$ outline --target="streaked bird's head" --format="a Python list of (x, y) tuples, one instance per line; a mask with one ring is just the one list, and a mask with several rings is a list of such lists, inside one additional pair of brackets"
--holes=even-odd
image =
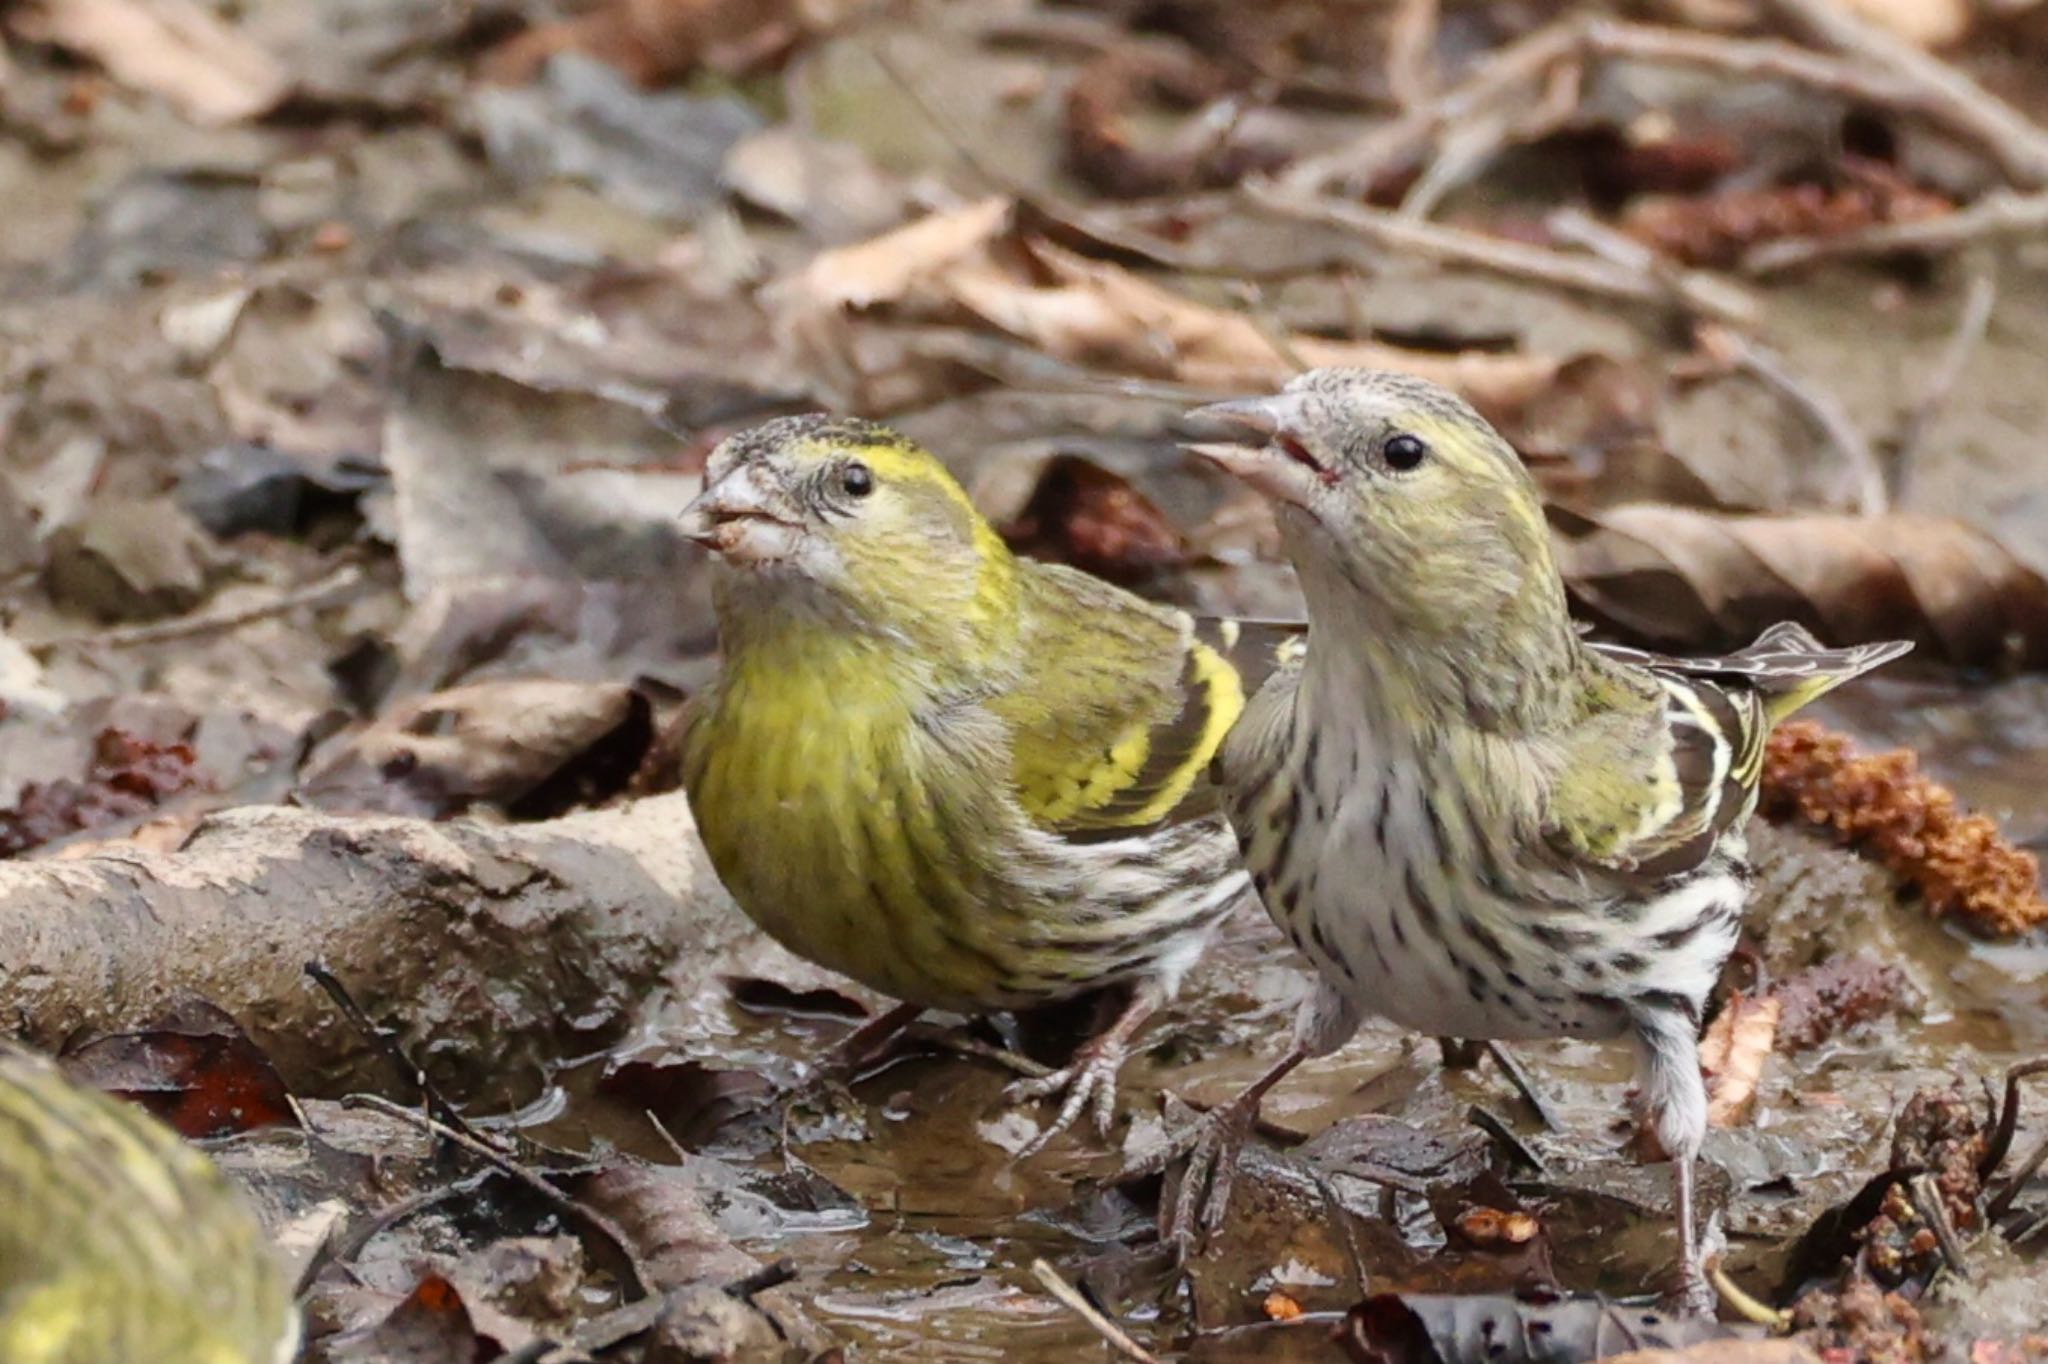
[[(1431, 382), (1394, 372), (1325, 368), (1300, 375), (1277, 395), (1224, 402), (1196, 410), (1195, 418), (1215, 424), (1225, 439), (1191, 447), (1273, 500), (1282, 532), (1313, 607), (1331, 591), (1363, 594), (1382, 623), (1430, 634), (1459, 633), (1476, 624), (1504, 619), (1524, 610), (1562, 611), (1540, 498), (1534, 482), (1509, 444), (1463, 399)], [(1545, 581), (1540, 607), (1530, 602), (1532, 579)]]
[(743, 614), (781, 611), (936, 645), (961, 642), (947, 637), (1002, 608), (1012, 562), (1005, 546), (937, 458), (888, 427), (865, 421), (814, 416), (780, 418), (727, 439), (708, 458), (703, 493), (683, 512), (683, 532), (716, 552), (727, 566), (727, 625), (744, 625)]

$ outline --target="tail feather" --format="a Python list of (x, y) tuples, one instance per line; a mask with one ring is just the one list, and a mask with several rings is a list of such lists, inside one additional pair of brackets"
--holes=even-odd
[(1746, 676), (1764, 697), (1766, 714), (1773, 726), (1838, 686), (1912, 650), (1912, 641), (1885, 641), (1836, 649), (1825, 647), (1805, 628), (1793, 622), (1781, 622), (1765, 630), (1754, 643), (1723, 660), (1727, 671)]
[(1843, 683), (1911, 651), (1912, 641), (1886, 641), (1836, 649), (1823, 646), (1809, 631), (1794, 622), (1782, 622), (1765, 629), (1751, 645), (1729, 655), (1714, 657), (1677, 658), (1606, 645), (1593, 646), (1609, 656), (1692, 677), (1744, 684), (1762, 698), (1767, 722), (1773, 726)]

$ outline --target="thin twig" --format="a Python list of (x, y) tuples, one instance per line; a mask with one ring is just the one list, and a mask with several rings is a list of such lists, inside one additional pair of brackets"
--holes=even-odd
[(1387, 31), (1385, 68), (1388, 88), (1397, 103), (1407, 110), (1420, 105), (1434, 93), (1438, 75), (1434, 59), (1440, 21), (1440, 0), (1397, 0)]
[(1894, 497), (1902, 496), (1913, 458), (1931, 425), (1945, 407), (1970, 360), (1986, 336), (1996, 305), (1997, 287), (1989, 272), (1972, 276), (1955, 327), (1912, 408), (1904, 416), (1892, 444), (1891, 479)]
[(54, 637), (35, 643), (34, 648), (79, 647), (126, 648), (236, 630), (246, 625), (302, 609), (325, 608), (351, 599), (367, 588), (370, 582), (356, 565), (344, 565), (316, 582), (284, 593), (272, 599), (245, 606), (204, 611), (166, 621)]
[(1761, 308), (1756, 299), (1738, 284), (1710, 273), (1680, 267), (1651, 248), (1578, 209), (1568, 207), (1555, 211), (1546, 220), (1546, 227), (1555, 236), (1625, 268), (1638, 270), (1660, 281), (1671, 294), (1685, 301), (1694, 311), (1707, 316), (1754, 318)]
[(1484, 1045), (1486, 1051), (1524, 1102), (1535, 1114), (1545, 1130), (1553, 1132), (1560, 1130), (1560, 1126), (1537, 1086), (1512, 1051), (1499, 1041), (1489, 1040)]
[(320, 960), (304, 963), (303, 972), (323, 991), (342, 1014), (399, 1073), (402, 1080), (419, 1093), (428, 1111), (437, 1121), (473, 1137), (478, 1135), (461, 1114), (434, 1086), (424, 1070), (403, 1048), (394, 1029), (384, 1027), (371, 1020), (336, 974)]
[(1528, 87), (1554, 78), (1559, 68), (1595, 57), (1697, 67), (1748, 80), (1782, 80), (1852, 101), (1911, 114), (1977, 141), (2004, 139), (1983, 115), (1982, 101), (1941, 82), (1928, 81), (1922, 72), (1816, 53), (1779, 40), (1733, 38), (1651, 25), (1573, 17), (1540, 29), (1488, 55), (1465, 79), (1432, 101), (1334, 151), (1298, 162), (1282, 178), (1295, 193), (1335, 192), (1348, 196), (1364, 193), (1379, 175), (1442, 148), (1422, 179), (1429, 187), (1414, 206), (1424, 207), (1480, 173), (1507, 144), (1539, 137), (1556, 128), (1571, 111), (1532, 97)]
[(592, 1228), (619, 1253), (631, 1278), (627, 1292), (635, 1299), (649, 1294), (651, 1281), (636, 1249), (621, 1228), (608, 1216), (555, 1186), (546, 1178), (480, 1138), (444, 1124), (427, 1115), (371, 1094), (358, 1094), (344, 1099), (344, 1107), (369, 1109), (404, 1122), (452, 1144), (522, 1185), (564, 1214)]
[(2015, 182), (2029, 189), (2048, 185), (2048, 132), (2010, 105), (1992, 95), (1960, 69), (1922, 50), (1896, 34), (1855, 14), (1837, 0), (1768, 0), (1768, 8), (1807, 38), (1839, 51), (1849, 60), (1892, 74), (1920, 88), (1924, 112), (1938, 112), (1942, 123), (1983, 146)]
[(1501, 1145), (1511, 1157), (1538, 1173), (1546, 1171), (1545, 1162), (1513, 1129), (1505, 1120), (1477, 1104), (1467, 1107), (1466, 1119)]
[(1077, 1288), (1065, 1281), (1045, 1259), (1034, 1259), (1031, 1267), (1034, 1275), (1047, 1292), (1095, 1330), (1112, 1349), (1135, 1364), (1162, 1364), (1158, 1357), (1139, 1344), (1120, 1326), (1089, 1301)]
[(1990, 238), (2033, 233), (2048, 229), (2048, 191), (2021, 195), (1998, 189), (1950, 215), (1908, 222), (1883, 224), (1839, 236), (1782, 239), (1757, 246), (1743, 256), (1739, 271), (1755, 277), (1823, 261), (1911, 252), (1941, 253)]
[(578, 1326), (569, 1344), (547, 1339), (533, 1341), (515, 1353), (499, 1357), (498, 1364), (554, 1364), (558, 1361), (586, 1361), (630, 1338), (658, 1327), (671, 1308), (667, 1299), (658, 1293), (615, 1308)]
[(794, 1281), (800, 1276), (794, 1259), (785, 1257), (769, 1264), (723, 1287), (723, 1292), (752, 1306), (755, 1295)]
[(1343, 196), (1364, 193), (1379, 173), (1418, 154), (1446, 129), (1481, 113), (1582, 46), (1586, 24), (1576, 17), (1538, 30), (1491, 54), (1471, 75), (1429, 103), (1369, 132), (1354, 143), (1297, 162), (1281, 175), (1280, 186), (1298, 196), (1334, 191)]
[(1304, 359), (1284, 324), (1268, 303), (1263, 291), (1255, 281), (1245, 281), (1237, 288), (1244, 301), (1246, 315), (1278, 359), (1299, 374), (1315, 367)]
[(1835, 394), (1793, 373), (1782, 356), (1758, 342), (1726, 330), (1717, 330), (1707, 344), (1731, 356), (1736, 367), (1777, 392), (1801, 412), (1835, 449), (1852, 479), (1856, 511), (1865, 516), (1883, 515), (1889, 508), (1889, 496), (1882, 469), (1871, 445)]
[(1907, 1189), (1915, 1208), (1934, 1233), (1946, 1265), (1958, 1278), (1966, 1281), (1971, 1278), (1964, 1253), (1933, 1177), (1923, 1172), (1907, 1180)]
[(1729, 323), (1753, 322), (1755, 309), (1746, 296), (1674, 292), (1663, 280), (1646, 271), (1626, 268), (1589, 255), (1569, 253), (1458, 228), (1407, 219), (1393, 213), (1326, 197), (1305, 197), (1280, 185), (1248, 180), (1242, 191), (1252, 203), (1288, 217), (1336, 226), (1369, 238), (1385, 249), (1408, 252), (1436, 261), (1491, 270), (1505, 275), (1603, 297), (1704, 309), (1709, 315)]
[(2020, 1192), (2048, 1162), (2048, 1137), (2044, 1137), (2028, 1157), (2022, 1160), (2015, 1172), (2003, 1185), (1987, 1206), (1987, 1221), (1999, 1219), (2010, 1208)]

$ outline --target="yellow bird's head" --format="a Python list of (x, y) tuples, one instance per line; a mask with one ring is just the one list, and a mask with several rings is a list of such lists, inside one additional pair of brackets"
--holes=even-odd
[(1530, 612), (1563, 619), (1563, 606), (1538, 489), (1514, 450), (1467, 402), (1436, 384), (1396, 372), (1325, 368), (1298, 376), (1277, 395), (1224, 402), (1200, 409), (1193, 415), (1228, 431), (1229, 441), (1192, 447), (1268, 497), (1308, 595), (1362, 594), (1382, 623), (1432, 637), (1488, 629), (1525, 630), (1535, 624)]
[(799, 618), (931, 647), (963, 648), (1015, 609), (1014, 560), (940, 460), (899, 433), (872, 422), (812, 415), (778, 419), (725, 440), (708, 459), (703, 493), (683, 512), (683, 533), (712, 549), (723, 561), (722, 616), (727, 627), (745, 629), (751, 617)]

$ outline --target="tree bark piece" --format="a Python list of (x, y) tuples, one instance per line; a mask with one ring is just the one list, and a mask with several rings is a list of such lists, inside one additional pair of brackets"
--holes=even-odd
[(626, 1034), (650, 996), (714, 989), (714, 973), (743, 950), (757, 962), (762, 943), (710, 871), (684, 797), (674, 794), (539, 824), (495, 827), (394, 818), (343, 818), (287, 808), (238, 809), (206, 820), (176, 853), (109, 849), (70, 861), (0, 863), (0, 996), (27, 1041), (53, 1050), (77, 1035), (142, 1027), (181, 998), (202, 997), (227, 1012), (270, 1054), (295, 1093), (318, 1096), (392, 1085), (388, 1068), (302, 973), (308, 959), (324, 960), (377, 1022), (398, 1028), (409, 1051), (445, 1089), (466, 1097), (503, 1097), (504, 1086), (532, 1086), (541, 1066), (594, 1051)]

